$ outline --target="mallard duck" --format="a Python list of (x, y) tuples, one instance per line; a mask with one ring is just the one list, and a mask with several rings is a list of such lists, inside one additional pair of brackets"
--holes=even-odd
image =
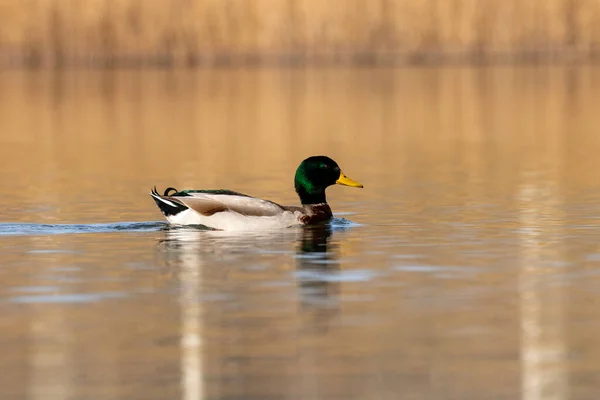
[(327, 156), (315, 156), (305, 159), (297, 168), (294, 181), (295, 190), (300, 199), (301, 206), (283, 206), (271, 201), (224, 189), (212, 190), (187, 190), (179, 191), (169, 186), (161, 197), (155, 187), (150, 194), (169, 223), (179, 225), (202, 225), (217, 230), (245, 230), (283, 228), (298, 225), (307, 225), (326, 221), (332, 218), (332, 211), (326, 200), (325, 189), (334, 184), (363, 188), (363, 185), (345, 176), (336, 162)]

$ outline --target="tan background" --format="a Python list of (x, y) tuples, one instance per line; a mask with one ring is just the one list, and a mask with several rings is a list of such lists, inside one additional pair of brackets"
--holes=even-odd
[(375, 64), (393, 61), (415, 63), (460, 60), (479, 61), (507, 61), (592, 60), (597, 52), (600, 35), (600, 25), (595, 22), (600, 14), (600, 0), (421, 0), (348, 0), (333, 2), (318, 0), (111, 0), (0, 0), (0, 58), (4, 64), (57, 65), (119, 63), (124, 64), (157, 63), (169, 65), (196, 65), (333, 61)]

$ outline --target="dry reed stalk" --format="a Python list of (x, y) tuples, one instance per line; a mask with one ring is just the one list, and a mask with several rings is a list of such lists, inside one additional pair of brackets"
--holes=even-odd
[(0, 0), (0, 56), (22, 58), (45, 63), (86, 59), (90, 62), (112, 58), (130, 60), (149, 58), (172, 64), (183, 64), (199, 60), (206, 62), (249, 61), (286, 56), (296, 60), (327, 58), (356, 60), (362, 56), (371, 61), (399, 55), (418, 59), (437, 55), (474, 56), (483, 59), (500, 55), (512, 59), (524, 56), (578, 54), (585, 58), (598, 52), (600, 40), (600, 0), (421, 0), (344, 0), (337, 3), (319, 0), (5, 0)]

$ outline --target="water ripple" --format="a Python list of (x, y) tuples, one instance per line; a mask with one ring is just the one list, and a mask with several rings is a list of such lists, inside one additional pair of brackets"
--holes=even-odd
[(108, 292), (104, 293), (73, 294), (32, 295), (16, 296), (9, 298), (9, 302), (14, 303), (34, 304), (39, 303), (92, 303), (107, 299), (111, 299), (122, 298), (128, 296), (124, 293), (118, 292)]
[(99, 233), (112, 232), (135, 231), (156, 231), (165, 227), (166, 223), (153, 221), (155, 222), (130, 222), (108, 223), (80, 224), (46, 224), (24, 223), (0, 223), (0, 236), (16, 236), (39, 235), (73, 234), (82, 233)]

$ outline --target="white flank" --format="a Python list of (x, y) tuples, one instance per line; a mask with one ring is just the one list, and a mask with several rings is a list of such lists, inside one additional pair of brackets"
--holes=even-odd
[(303, 215), (299, 212), (285, 211), (277, 215), (271, 216), (248, 216), (240, 214), (236, 212), (230, 211), (216, 213), (210, 216), (204, 216), (190, 209), (176, 215), (167, 217), (168, 223), (179, 225), (203, 225), (215, 229), (227, 231), (245, 231), (268, 230), (287, 228), (291, 226), (302, 224), (298, 219)]

